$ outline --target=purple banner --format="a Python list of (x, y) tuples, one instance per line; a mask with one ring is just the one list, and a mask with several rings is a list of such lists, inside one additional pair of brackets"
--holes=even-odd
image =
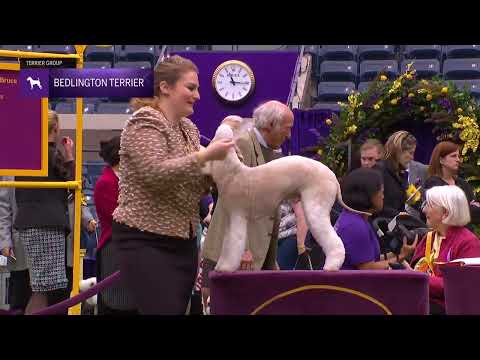
[[(200, 93), (201, 99), (195, 105), (194, 114), (189, 117), (198, 127), (202, 135), (212, 138), (220, 122), (225, 116), (233, 114), (245, 117), (251, 117), (255, 107), (269, 100), (276, 100), (286, 103), (287, 101), (298, 55), (298, 52), (280, 52), (176, 52), (180, 55), (193, 61), (199, 68)], [(222, 101), (212, 86), (212, 77), (215, 70), (219, 65), (228, 60), (238, 60), (247, 64), (253, 71), (256, 83), (254, 92), (242, 104), (230, 104)]]
[(37, 98), (21, 96), (19, 71), (4, 70), (0, 70), (0, 172), (7, 169), (14, 170), (41, 170), (41, 100)]
[(22, 69), (20, 72), (20, 79), (23, 96), (38, 97), (63, 98), (87, 97), (117, 97), (121, 98), (142, 97), (153, 97), (153, 71), (150, 69), (130, 69), (126, 68), (112, 69)]
[(63, 97), (122, 97), (126, 98), (137, 97), (153, 97), (153, 71), (150, 69), (128, 69), (50, 69), (49, 94), (50, 98)]

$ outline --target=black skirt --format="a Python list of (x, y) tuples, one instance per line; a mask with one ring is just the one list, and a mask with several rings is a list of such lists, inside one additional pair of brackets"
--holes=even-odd
[(195, 238), (187, 239), (156, 234), (130, 227), (114, 221), (112, 227), (112, 241), (117, 248), (118, 262), (123, 283), (132, 297), (136, 307), (141, 314), (158, 315), (185, 315), (197, 272), (198, 260), (198, 250)]

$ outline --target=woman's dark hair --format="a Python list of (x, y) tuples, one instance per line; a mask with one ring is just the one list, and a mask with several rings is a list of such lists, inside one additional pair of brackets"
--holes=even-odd
[(100, 150), (99, 154), (102, 159), (108, 164), (113, 167), (117, 165), (120, 161), (119, 151), (120, 149), (120, 136), (116, 136), (107, 141), (100, 141)]
[(367, 168), (360, 168), (354, 170), (344, 177), (341, 183), (342, 197), (345, 204), (356, 210), (363, 211), (367, 211), (373, 207), (371, 199), (378, 191), (380, 191), (383, 184), (383, 178), (379, 170)]

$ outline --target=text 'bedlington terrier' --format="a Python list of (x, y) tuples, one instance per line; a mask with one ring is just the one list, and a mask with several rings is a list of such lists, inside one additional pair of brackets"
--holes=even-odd
[[(219, 196), (224, 199), (225, 209), (228, 213), (229, 225), (226, 231), (220, 256), (215, 270), (231, 272), (237, 270), (240, 264), (242, 255), (245, 250), (248, 223), (257, 219), (271, 216), (283, 200), (300, 197), (308, 227), (317, 242), (322, 248), (326, 256), (324, 270), (334, 271), (339, 270), (344, 261), (345, 251), (343, 244), (330, 223), (330, 211), (336, 199), (340, 202), (342, 206), (356, 213), (368, 214), (350, 208), (344, 204), (341, 195), (340, 186), (335, 175), (328, 167), (317, 161), (300, 156), (290, 156), (277, 159), (265, 164), (250, 168), (242, 163), (237, 156), (236, 152), (232, 147), (224, 161), (211, 161), (204, 165), (203, 172), (212, 176), (218, 188)], [(217, 130), (213, 141), (228, 138), (233, 139), (236, 131), (242, 127), (242, 118), (235, 116), (228, 116), (222, 123)]]

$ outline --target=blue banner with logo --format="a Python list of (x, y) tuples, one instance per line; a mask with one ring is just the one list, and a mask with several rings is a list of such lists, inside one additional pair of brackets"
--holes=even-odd
[(22, 69), (20, 72), (20, 79), (22, 92), (23, 96), (36, 97), (65, 98), (86, 97), (119, 97), (123, 98), (140, 97), (153, 97), (153, 71), (150, 69), (130, 69), (126, 68), (112, 69), (72, 69), (58, 68), (56, 69)]

